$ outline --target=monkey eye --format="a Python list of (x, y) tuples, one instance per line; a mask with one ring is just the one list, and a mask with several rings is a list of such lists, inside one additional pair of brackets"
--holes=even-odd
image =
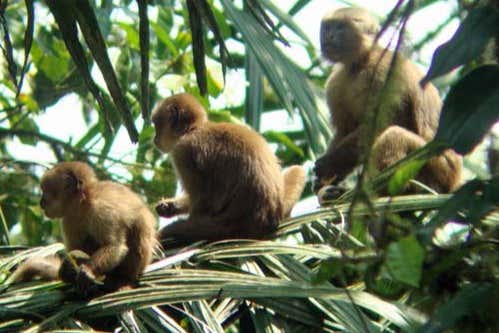
[(343, 22), (338, 22), (335, 27), (335, 30), (338, 31), (339, 31), (343, 30), (346, 26), (347, 25)]

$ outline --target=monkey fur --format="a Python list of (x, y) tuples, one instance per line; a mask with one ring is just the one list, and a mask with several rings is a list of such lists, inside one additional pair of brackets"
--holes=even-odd
[(80, 269), (77, 277), (70, 277), (63, 260), (55, 256), (44, 258), (33, 258), (22, 264), (14, 274), (14, 281), (25, 281), (37, 277), (50, 280), (59, 278), (67, 282), (75, 282), (79, 288), (100, 276), (105, 276), (104, 284), (111, 289), (133, 283), (151, 261), (153, 249), (156, 243), (155, 226), (157, 220), (140, 197), (125, 186), (111, 181), (100, 181), (90, 166), (82, 162), (61, 162), (45, 173), (41, 180), (42, 196), (40, 204), (48, 218), (62, 218), (62, 232), (66, 249)]
[(205, 109), (191, 94), (183, 93), (167, 98), (157, 107), (152, 118), (156, 132), (154, 143), (163, 152), (170, 154), (177, 175), (185, 192), (181, 197), (162, 200), (156, 208), (160, 216), (169, 217), (184, 213), (188, 213), (188, 218), (179, 220), (161, 229), (159, 235), (160, 239), (172, 238), (187, 243), (199, 240), (207, 240), (211, 241), (234, 238), (262, 238), (275, 230), (281, 220), (289, 215), (292, 208), (302, 193), (306, 179), (305, 171), (299, 166), (292, 166), (282, 171), (278, 160), (263, 137), (246, 126), (227, 123), (215, 123), (208, 121)]
[[(364, 151), (364, 143), (367, 123), (372, 121), (375, 107), (381, 101), (380, 108), (388, 114), (388, 119), (378, 126), (372, 150), (371, 160), (376, 169), (381, 170), (393, 164), (411, 152), (423, 146), (434, 137), (438, 124), (442, 103), (437, 90), (431, 83), (422, 88), (419, 83), (423, 75), (411, 61), (376, 44), (375, 40), (379, 27), (377, 21), (366, 10), (359, 8), (344, 8), (326, 14), (322, 20), (320, 36), (322, 54), (327, 60), (337, 63), (326, 83), (326, 99), (332, 116), (331, 121), (335, 134), (325, 154), (316, 161), (314, 170), (317, 180), (314, 188), (318, 190), (327, 185), (337, 185), (361, 162), (360, 157)], [(449, 192), (455, 190), (459, 185), (461, 174), (462, 158), (452, 150), (447, 150), (441, 154), (431, 159), (421, 170), (417, 179), (439, 192)], [(388, 82), (390, 93), (381, 96), (387, 77), (393, 56), (397, 56), (392, 76)]]

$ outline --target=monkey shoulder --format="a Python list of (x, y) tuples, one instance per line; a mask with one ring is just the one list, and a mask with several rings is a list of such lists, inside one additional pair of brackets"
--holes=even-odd
[(145, 212), (143, 211), (148, 209), (144, 201), (134, 192), (126, 186), (112, 181), (100, 181), (90, 189), (91, 205), (91, 210), (90, 214), (94, 217), (94, 221), (104, 221), (109, 220), (122, 221), (126, 221), (126, 223), (133, 223), (137, 221), (133, 216), (139, 216)]
[(394, 71), (395, 89), (401, 96), (402, 101), (400, 109), (406, 116), (411, 118), (411, 129), (427, 140), (430, 140), (434, 135), (438, 125), (438, 121), (442, 105), (442, 102), (438, 91), (432, 83), (428, 83), (423, 87), (420, 82), (424, 76), (423, 71), (412, 61), (406, 57), (399, 54), (398, 65)]
[(209, 123), (204, 126), (183, 137), (177, 144), (173, 152), (174, 159), (179, 160), (196, 159), (200, 162), (231, 160), (235, 162), (242, 157), (254, 157), (258, 152), (267, 148), (267, 143), (258, 133), (243, 125), (227, 123)]
[(348, 67), (341, 64), (336, 64), (326, 83), (326, 101), (332, 116), (333, 125), (337, 125), (344, 122), (340, 120), (344, 118), (356, 123), (361, 121), (366, 108), (370, 103), (371, 95), (372, 88), (367, 83), (365, 70), (352, 74)]
[(193, 188), (213, 195), (213, 191), (221, 192), (226, 197), (226, 192), (245, 187), (250, 188), (263, 187), (264, 182), (269, 182), (268, 179), (280, 179), (280, 168), (279, 163), (266, 141), (259, 134), (247, 127), (242, 125), (226, 123), (209, 123), (190, 135), (186, 135), (176, 146), (173, 151), (173, 162), (183, 184), (188, 193), (193, 194)]

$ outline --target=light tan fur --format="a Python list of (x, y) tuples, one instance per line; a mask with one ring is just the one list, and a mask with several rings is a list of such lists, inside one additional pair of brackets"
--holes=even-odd
[(188, 94), (180, 94), (168, 98), (161, 103), (153, 114), (153, 121), (156, 131), (154, 142), (159, 149), (170, 154), (172, 161), (185, 193), (182, 197), (164, 200), (158, 204), (157, 210), (160, 215), (168, 217), (187, 211), (189, 215), (186, 220), (181, 220), (167, 226), (160, 231), (160, 239), (172, 238), (186, 242), (201, 240), (216, 240), (232, 238), (262, 238), (275, 230), (282, 219), (288, 215), (292, 207), (300, 197), (305, 183), (305, 173), (301, 167), (295, 165), (283, 173), (276, 157), (265, 140), (256, 132), (245, 126), (227, 123), (213, 123), (208, 121), (205, 110), (193, 96)]
[(31, 281), (35, 279), (48, 280), (55, 280), (58, 278), (59, 268), (61, 265), (61, 261), (59, 257), (53, 256), (41, 258), (31, 258), (22, 263), (10, 277), (10, 281), (17, 282), (22, 282)]
[[(335, 135), (324, 155), (316, 161), (315, 170), (317, 181), (316, 190), (327, 184), (337, 184), (359, 164), (361, 155), (364, 151), (366, 126), (373, 126), (375, 106), (379, 104), (382, 113), (387, 118), (377, 122), (377, 132), (372, 155), (373, 164), (380, 170), (394, 163), (432, 139), (436, 132), (442, 103), (437, 90), (431, 83), (422, 88), (419, 83), (423, 75), (413, 63), (399, 54), (395, 54), (374, 43), (374, 39), (379, 28), (377, 22), (366, 10), (359, 8), (345, 8), (327, 14), (322, 20), (321, 29), (321, 49), (325, 58), (337, 63), (326, 83), (326, 91), (327, 103), (331, 113), (331, 122)], [(430, 160), (416, 178), (439, 192), (448, 192), (457, 188), (460, 182), (462, 158), (451, 149)], [(393, 56), (397, 57), (390, 81), (385, 85)]]
[(82, 271), (90, 277), (105, 275), (110, 284), (132, 282), (136, 280), (150, 261), (152, 257), (152, 251), (156, 241), (155, 232), (156, 219), (147, 206), (139, 196), (123, 185), (109, 181), (99, 181), (94, 172), (87, 164), (80, 162), (61, 162), (46, 172), (42, 178), (41, 185), (43, 193), (40, 203), (46, 215), (52, 218), (62, 218), (62, 228), (65, 246), (67, 251), (79, 250), (89, 255), (91, 260), (81, 265)]

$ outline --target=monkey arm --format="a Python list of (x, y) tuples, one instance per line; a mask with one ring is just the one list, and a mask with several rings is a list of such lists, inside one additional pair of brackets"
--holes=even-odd
[(156, 211), (160, 217), (172, 217), (181, 214), (185, 214), (189, 212), (190, 204), (190, 198), (186, 193), (180, 196), (175, 198), (170, 198), (162, 199), (156, 206)]
[(81, 266), (86, 267), (95, 275), (101, 275), (106, 273), (112, 270), (120, 264), (128, 253), (129, 249), (126, 243), (126, 239), (121, 240), (101, 247), (95, 252), (92, 255), (89, 263)]
[(319, 185), (323, 186), (329, 183), (337, 183), (344, 179), (347, 174), (359, 163), (359, 138), (362, 131), (361, 127), (358, 128), (346, 135), (334, 139), (331, 143), (326, 153), (316, 161), (314, 169)]

